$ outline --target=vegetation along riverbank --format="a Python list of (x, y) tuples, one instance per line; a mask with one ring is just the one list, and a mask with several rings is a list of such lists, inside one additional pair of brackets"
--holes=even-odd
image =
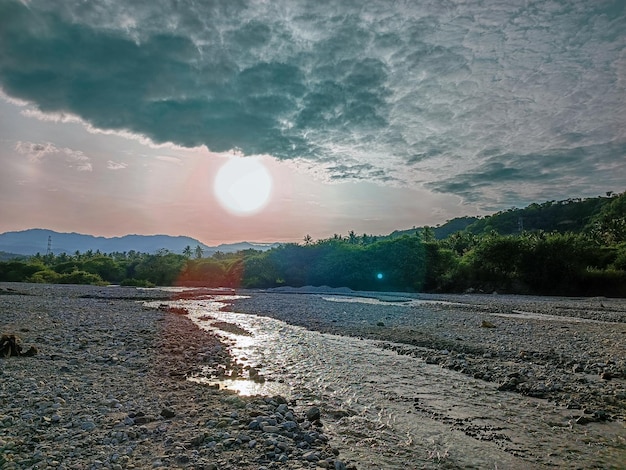
[(616, 195), (582, 200), (553, 201), (498, 213), (481, 219), (470, 218), (456, 219), (440, 227), (428, 227), (398, 232), (383, 237), (350, 233), (316, 241), (307, 236), (300, 244), (284, 244), (265, 252), (246, 250), (235, 253), (217, 253), (207, 258), (191, 247), (179, 254), (166, 251), (150, 254), (131, 251), (105, 254), (97, 252), (48, 254), (0, 262), (0, 281), (16, 282), (133, 285), (137, 286), (170, 285), (257, 288), (286, 286), (325, 285), (332, 287), (347, 287), (357, 290), (433, 292), (488, 292), (552, 295), (626, 297), (626, 193)]

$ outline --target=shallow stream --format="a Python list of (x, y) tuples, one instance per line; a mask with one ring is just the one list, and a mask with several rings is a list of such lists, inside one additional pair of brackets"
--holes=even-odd
[[(214, 384), (246, 394), (281, 395), (303, 407), (314, 404), (321, 407), (325, 432), (344, 460), (356, 462), (359, 469), (450, 468), (500, 469), (517, 468), (623, 468), (622, 453), (618, 449), (623, 443), (623, 425), (619, 423), (593, 423), (586, 426), (572, 425), (570, 412), (547, 401), (525, 397), (515, 393), (498, 391), (496, 384), (481, 381), (425, 362), (409, 355), (400, 355), (376, 341), (318, 333), (266, 317), (225, 311), (226, 302), (240, 298), (236, 296), (215, 296), (202, 300), (184, 300), (170, 303), (188, 309), (190, 318), (200, 327), (218, 334), (230, 346), (232, 355), (243, 367), (241, 377), (217, 380), (208, 370), (206, 376), (192, 379)], [(326, 297), (329, 309), (337, 308), (339, 298)], [(249, 380), (250, 367), (265, 380)], [(373, 300), (349, 298), (349, 302)]]

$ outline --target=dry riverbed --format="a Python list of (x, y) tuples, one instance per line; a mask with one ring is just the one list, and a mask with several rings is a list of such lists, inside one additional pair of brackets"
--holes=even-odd
[[(112, 287), (31, 285), (0, 283), (0, 333), (19, 335), (24, 352), (32, 345), (38, 349), (36, 356), (0, 358), (0, 468), (96, 469), (101, 468), (286, 469), (329, 468), (376, 468), (364, 464), (337, 439), (329, 441), (325, 431), (334, 418), (321, 413), (314, 402), (288, 402), (282, 397), (245, 397), (185, 379), (211, 369), (230, 373), (238, 367), (223, 339), (196, 327), (180, 308), (145, 308), (143, 301), (166, 302), (177, 295), (170, 292)], [(242, 292), (251, 296), (229, 301), (229, 310), (271, 317), (312, 330), (376, 340), (383, 348), (461, 373), (497, 387), (503, 393), (532, 398), (561, 410), (566, 419), (554, 423), (556, 433), (564, 426), (579, 430), (590, 429), (587, 456), (573, 459), (528, 454), (521, 460), (536, 468), (549, 468), (548, 462), (590, 462), (593, 468), (626, 468), (626, 435), (623, 431), (626, 414), (626, 301), (619, 299), (574, 299), (484, 295), (424, 295), (361, 293), (340, 289), (305, 288)], [(474, 428), (462, 426), (442, 410), (436, 412), (416, 401), (411, 408), (417, 420), (427, 417), (433, 425), (467, 433)], [(462, 468), (442, 450), (408, 464), (407, 468)], [(242, 335), (237, 324), (213, 321), (214, 327)], [(211, 292), (201, 290), (186, 294), (190, 298)], [(607, 428), (602, 444), (590, 436), (601, 436)], [(480, 452), (481, 436), (476, 437), (476, 452)]]
[(25, 352), (31, 345), (39, 349), (35, 357), (0, 357), (0, 469), (192, 468), (197, 469), (348, 468), (327, 441), (317, 408), (300, 404), (297, 410), (281, 397), (244, 397), (185, 380), (204, 365), (228, 365), (230, 358), (227, 349), (218, 338), (200, 330), (186, 317), (176, 313), (144, 308), (142, 300), (169, 299), (168, 293), (115, 287), (33, 285), (2, 283), (0, 287), (0, 333), (19, 335)]

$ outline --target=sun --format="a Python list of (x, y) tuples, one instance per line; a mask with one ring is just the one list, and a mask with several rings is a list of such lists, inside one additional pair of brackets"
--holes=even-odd
[(255, 157), (235, 157), (227, 161), (217, 172), (214, 182), (214, 193), (221, 205), (230, 212), (236, 215), (251, 215), (262, 209), (269, 200), (272, 188), (272, 179), (268, 169)]

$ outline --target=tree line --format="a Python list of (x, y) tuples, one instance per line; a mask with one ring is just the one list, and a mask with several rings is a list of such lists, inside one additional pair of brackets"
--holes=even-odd
[[(519, 230), (515, 233), (500, 233), (487, 218), (480, 220), (486, 229), (477, 233), (475, 227), (455, 232), (442, 239), (437, 239), (434, 228), (426, 227), (394, 237), (379, 237), (349, 233), (315, 241), (308, 234), (301, 243), (285, 244), (265, 252), (247, 250), (236, 253), (217, 253), (205, 259), (201, 249), (187, 247), (182, 255), (163, 250), (154, 254), (131, 252), (105, 254), (98, 252), (36, 255), (27, 259), (0, 262), (0, 281), (89, 284), (117, 284), (138, 286), (175, 285), (221, 287), (264, 288), (283, 286), (323, 285), (361, 290), (447, 292), (488, 292), (583, 296), (598, 295), (626, 297), (626, 193), (610, 196), (592, 216), (586, 216), (585, 225), (575, 220), (576, 231)], [(570, 213), (576, 212), (569, 202), (561, 205)], [(556, 204), (545, 206), (553, 212)], [(579, 203), (593, 205), (586, 200)]]

